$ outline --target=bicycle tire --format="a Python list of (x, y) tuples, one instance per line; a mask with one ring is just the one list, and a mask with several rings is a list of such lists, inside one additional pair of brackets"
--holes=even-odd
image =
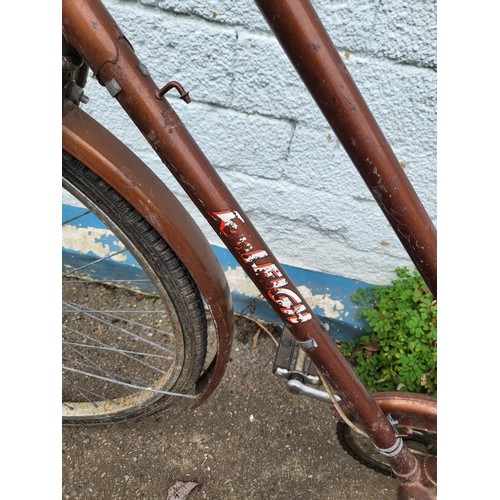
[[(63, 264), (63, 424), (93, 424), (108, 423), (144, 417), (165, 409), (182, 396), (194, 397), (192, 389), (203, 370), (207, 349), (207, 320), (201, 294), (189, 273), (161, 236), (125, 199), (81, 162), (63, 151), (62, 171), (63, 187), (86, 208), (71, 223), (64, 226), (71, 233), (99, 231), (97, 246), (73, 249), (77, 243), (70, 239), (69, 263)], [(123, 269), (112, 260), (126, 257), (133, 265), (134, 278), (115, 279)], [(89, 230), (81, 219), (87, 217), (97, 217), (107, 228)], [(104, 301), (111, 302), (111, 310), (98, 305)], [(116, 309), (118, 300), (125, 303), (125, 310)], [(103, 258), (99, 253), (103, 248), (110, 253)], [(112, 276), (101, 276), (104, 270)]]

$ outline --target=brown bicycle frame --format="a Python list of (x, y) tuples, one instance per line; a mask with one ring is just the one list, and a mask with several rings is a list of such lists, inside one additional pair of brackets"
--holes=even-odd
[[(356, 420), (361, 423), (376, 446), (388, 459), (400, 482), (399, 498), (431, 498), (435, 496), (435, 460), (427, 460), (422, 465), (408, 449), (373, 397), (369, 394), (309, 306), (171, 107), (136, 55), (132, 47), (100, 0), (63, 0), (63, 32), (67, 40), (80, 54), (99, 80), (118, 101), (272, 307), (345, 403)], [(431, 290), (436, 294), (436, 233), (434, 227), (349, 74), (314, 10), (308, 0), (255, 0), (319, 106), (356, 166)]]

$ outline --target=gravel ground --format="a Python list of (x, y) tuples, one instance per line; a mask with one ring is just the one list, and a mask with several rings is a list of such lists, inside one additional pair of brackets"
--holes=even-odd
[(189, 495), (189, 500), (206, 499), (309, 499), (339, 499), (379, 500), (396, 498), (396, 481), (363, 467), (344, 452), (336, 440), (335, 424), (328, 406), (324, 403), (290, 394), (284, 389), (284, 380), (272, 375), (271, 371), (275, 345), (267, 335), (261, 335), (255, 348), (250, 339), (259, 327), (246, 320), (239, 320), (231, 358), (225, 378), (213, 396), (198, 409), (192, 411), (180, 405), (142, 420), (109, 426), (67, 427), (63, 429), (62, 457), (63, 469), (62, 498), (67, 499), (137, 499), (166, 500), (169, 489), (178, 481), (193, 481), (199, 484)]

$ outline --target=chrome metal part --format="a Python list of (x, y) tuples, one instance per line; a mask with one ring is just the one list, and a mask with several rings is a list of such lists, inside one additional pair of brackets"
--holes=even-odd
[(75, 51), (71, 54), (64, 54), (62, 57), (62, 67), (63, 71), (69, 71), (73, 72), (77, 70), (82, 67), (83, 63), (83, 59)]
[(111, 79), (110, 81), (105, 84), (105, 86), (108, 91), (112, 97), (115, 97), (122, 89), (121, 87), (115, 79)]
[[(311, 397), (320, 401), (328, 403), (331, 403), (330, 398), (327, 392), (322, 390), (311, 387), (303, 383), (296, 379), (289, 379), (286, 385), (287, 390), (293, 394), (306, 396)], [(340, 402), (340, 398), (335, 395), (336, 400)]]
[(298, 342), (299, 347), (305, 351), (308, 351), (318, 347), (318, 345), (316, 341), (312, 339), (309, 340), (301, 342)]
[(65, 94), (66, 97), (75, 104), (83, 103), (84, 104), (88, 103), (89, 99), (84, 93), (83, 89), (72, 80), (66, 87)]
[(150, 74), (149, 70), (148, 69), (144, 63), (140, 62), (137, 66), (139, 70), (143, 76), (149, 76)]
[(395, 441), (394, 445), (388, 448), (377, 448), (380, 453), (388, 457), (393, 457), (398, 455), (401, 451), (403, 447), (403, 441), (399, 436)]

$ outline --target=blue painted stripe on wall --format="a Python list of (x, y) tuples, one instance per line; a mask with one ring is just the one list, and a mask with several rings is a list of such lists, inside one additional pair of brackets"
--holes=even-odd
[[(314, 311), (321, 319), (329, 324), (333, 335), (338, 341), (348, 341), (363, 334), (367, 323), (357, 318), (359, 307), (352, 299), (352, 295), (360, 288), (367, 288), (371, 285), (362, 281), (305, 269), (284, 264), (283, 267), (297, 287), (306, 287), (315, 298), (310, 301), (306, 295), (306, 300), (311, 303)], [(277, 315), (263, 299), (259, 300), (237, 292), (233, 292), (236, 312), (245, 312), (256, 308), (256, 315), (268, 321), (280, 322)], [(235, 269), (240, 267), (230, 252), (225, 248), (211, 245), (224, 270)], [(338, 306), (331, 312), (331, 306), (338, 302)], [(326, 305), (313, 305), (317, 302), (324, 302)]]
[[(370, 287), (371, 285), (361, 281), (339, 276), (304, 269), (293, 266), (283, 265), (284, 269), (303, 294), (317, 315), (330, 326), (330, 331), (335, 339), (339, 341), (349, 341), (363, 334), (367, 324), (357, 318), (359, 306), (350, 299), (357, 289)], [(276, 314), (261, 296), (251, 296), (241, 292), (236, 289), (232, 289), (235, 313), (251, 314), (263, 320), (273, 322), (281, 322)], [(214, 251), (223, 268), (226, 272), (240, 268), (238, 263), (227, 249), (212, 245)], [(85, 216), (72, 222), (71, 224), (80, 227), (106, 228), (95, 216)], [(67, 220), (84, 212), (84, 209), (63, 204), (63, 220)], [(72, 250), (63, 253), (63, 262), (69, 258), (73, 260), (78, 259)]]

